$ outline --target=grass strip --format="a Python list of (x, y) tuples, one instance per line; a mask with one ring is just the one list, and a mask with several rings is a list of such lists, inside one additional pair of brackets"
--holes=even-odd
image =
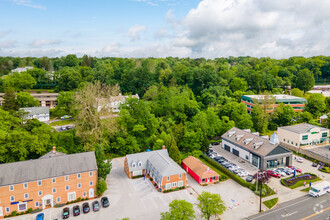
[(274, 198), (263, 202), (265, 206), (269, 209), (270, 209), (277, 204), (278, 200), (278, 198)]

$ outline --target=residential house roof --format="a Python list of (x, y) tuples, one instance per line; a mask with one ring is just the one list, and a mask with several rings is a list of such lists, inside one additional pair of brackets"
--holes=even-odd
[(190, 156), (186, 158), (181, 162), (183, 163), (187, 166), (196, 174), (202, 179), (209, 178), (217, 176), (219, 176), (220, 175), (211, 169), (201, 161), (198, 159), (192, 156)]
[(313, 125), (305, 123), (301, 123), (303, 124), (299, 124), (288, 126), (280, 127), (278, 128), (286, 130), (296, 133), (301, 134), (308, 133), (311, 129), (316, 128), (320, 129), (320, 131), (328, 131), (329, 129)]
[(49, 107), (27, 107), (25, 108), (20, 108), (20, 110), (25, 110), (23, 111), (28, 112), (28, 115), (33, 115), (48, 114), (49, 116)]
[(0, 164), (0, 186), (11, 185), (27, 182), (45, 179), (67, 175), (97, 170), (96, 158), (94, 152), (85, 152), (83, 153), (72, 154), (53, 157), (42, 157), (38, 159), (10, 163)]
[[(262, 137), (248, 132), (235, 127), (233, 127), (228, 131), (224, 134), (222, 135), (222, 139), (226, 140), (242, 148), (247, 150), (260, 156), (266, 156), (272, 151), (279, 145), (278, 138), (277, 141), (273, 142)], [(272, 138), (275, 139), (277, 138)]]

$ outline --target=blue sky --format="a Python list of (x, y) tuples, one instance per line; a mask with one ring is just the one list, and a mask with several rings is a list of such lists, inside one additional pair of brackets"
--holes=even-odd
[(0, 0), (0, 56), (62, 56), (73, 53), (81, 56), (86, 53), (93, 56), (140, 57), (164, 57), (168, 56), (181, 57), (204, 57), (208, 58), (247, 55), (259, 57), (266, 56), (281, 58), (297, 55), (307, 56), (320, 55), (329, 55), (330, 47), (329, 43), (330, 35), (330, 1), (320, 0), (315, 4), (313, 0), (278, 0), (274, 2), (258, 0), (42, 0)]

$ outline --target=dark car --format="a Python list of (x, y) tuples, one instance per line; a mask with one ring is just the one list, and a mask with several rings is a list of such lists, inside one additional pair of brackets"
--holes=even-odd
[(210, 145), (216, 146), (214, 145), (219, 145), (221, 143), (217, 142), (214, 142)]
[(96, 212), (100, 210), (100, 206), (98, 201), (94, 201), (92, 204), (93, 211)]
[(90, 207), (88, 202), (84, 203), (83, 202), (82, 209), (83, 213), (88, 213), (90, 211)]
[(208, 149), (206, 152), (206, 154), (209, 154), (213, 152), (213, 150), (212, 149)]
[(73, 207), (73, 216), (79, 216), (80, 214), (80, 207), (77, 205)]
[(222, 158), (221, 156), (217, 156), (212, 159), (217, 160), (218, 160)]
[(44, 213), (40, 213), (36, 216), (36, 220), (44, 220)]
[(318, 164), (314, 162), (312, 165), (313, 167), (317, 167), (318, 165)]
[(70, 214), (70, 209), (67, 207), (66, 206), (63, 210), (62, 218), (65, 219), (69, 218)]
[(252, 182), (253, 178), (253, 176), (252, 175), (248, 175), (246, 178), (247, 183), (248, 182)]
[(67, 131), (68, 130), (72, 129), (72, 126), (66, 126)]
[(109, 206), (110, 205), (109, 201), (107, 197), (102, 197), (101, 199), (101, 203), (104, 208)]

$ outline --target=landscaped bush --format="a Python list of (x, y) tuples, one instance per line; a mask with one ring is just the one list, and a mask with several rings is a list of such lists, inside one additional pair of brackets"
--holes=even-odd
[(132, 179), (134, 179), (144, 177), (144, 175), (140, 175), (136, 176), (133, 176)]
[(63, 203), (59, 204), (55, 204), (54, 207), (57, 208), (65, 206), (65, 204)]
[(295, 185), (298, 181), (305, 180), (312, 180), (317, 178), (318, 177), (314, 174), (307, 173), (299, 175), (298, 175), (295, 177), (291, 177), (284, 179), (281, 180), (281, 183), (285, 186), (291, 186)]
[(330, 173), (330, 168), (325, 166), (319, 166), (318, 170), (326, 173)]
[(151, 180), (149, 181), (153, 181), (153, 178), (152, 177), (148, 178)]
[(174, 191), (179, 191), (177, 190), (185, 189), (185, 186), (181, 186), (183, 187), (178, 187), (174, 189), (165, 190), (162, 192), (166, 193)]

